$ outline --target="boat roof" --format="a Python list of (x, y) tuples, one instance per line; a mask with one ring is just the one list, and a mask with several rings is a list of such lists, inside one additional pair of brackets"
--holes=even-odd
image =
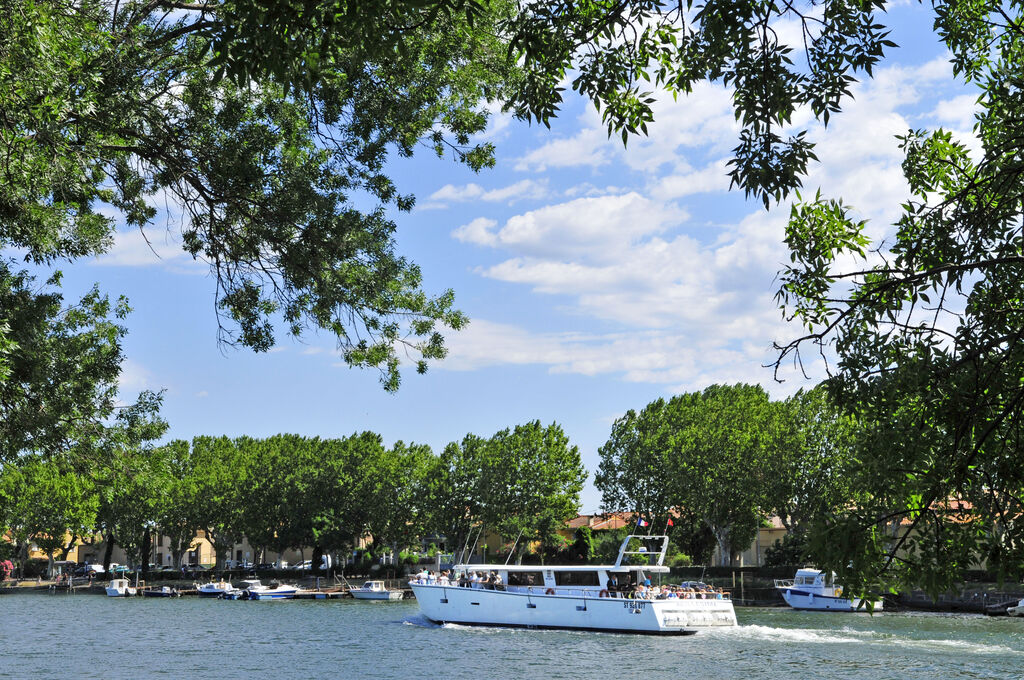
[(670, 571), (668, 567), (657, 565), (624, 565), (620, 566), (610, 565), (518, 565), (492, 564), (457, 564), (452, 567), (458, 571), (482, 571), (533, 572), (545, 570), (567, 572), (581, 572), (604, 571), (620, 573), (632, 571), (642, 571), (656, 573), (666, 573)]
[[(621, 544), (615, 565), (503, 565), (481, 564), (457, 564), (454, 568), (459, 570), (514, 571), (532, 571), (545, 570), (570, 572), (575, 571), (591, 571), (600, 570), (619, 573), (640, 571), (655, 573), (669, 573), (669, 568), (663, 565), (668, 545), (668, 535), (640, 535), (632, 534), (625, 537)], [(637, 549), (636, 543), (640, 544)]]

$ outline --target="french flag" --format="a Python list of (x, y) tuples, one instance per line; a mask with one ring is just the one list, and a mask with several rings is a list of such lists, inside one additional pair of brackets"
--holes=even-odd
[(648, 522), (646, 521), (642, 518), (638, 518), (637, 526), (640, 527), (644, 527), (648, 526)]

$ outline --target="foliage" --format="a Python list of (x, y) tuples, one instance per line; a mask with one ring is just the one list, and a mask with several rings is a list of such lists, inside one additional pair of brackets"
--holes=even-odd
[(264, 3), (251, 0), (83, 2), (4, 0), (0, 7), (0, 146), (5, 162), (0, 191), (0, 244), (23, 249), (34, 263), (100, 254), (112, 244), (116, 216), (141, 229), (153, 224), (161, 205), (181, 213), (181, 241), (186, 252), (211, 266), (222, 340), (264, 352), (275, 343), (275, 323), (294, 336), (312, 327), (334, 334), (348, 364), (380, 368), (385, 389), (398, 389), (400, 347), (416, 357), (417, 371), (446, 354), (439, 327), (461, 328), (467, 321), (453, 306), (451, 291), (430, 297), (422, 290), (420, 269), (395, 253), (390, 209), (411, 210), (414, 198), (400, 193), (383, 169), (390, 152), (409, 157), (420, 142), (477, 170), (494, 162), (490, 145), (472, 145), (470, 136), (486, 127), (483, 100), (498, 96), (514, 74), (493, 24), (505, 12), (505, 3), (415, 2), (363, 3)]
[[(733, 89), (734, 111), (742, 129), (730, 163), (732, 183), (761, 198), (766, 207), (800, 185), (809, 160), (816, 159), (803, 131), (783, 137), (797, 107), (806, 107), (825, 125), (849, 95), (855, 72), (870, 74), (886, 47), (893, 46), (884, 27), (876, 23), (875, 12), (884, 9), (884, 0), (806, 2), (709, 1), (700, 5), (643, 0), (610, 3), (599, 0), (528, 0), (508, 25), (513, 53), (523, 61), (526, 74), (513, 102), (517, 114), (546, 122), (556, 113), (562, 100), (562, 81), (570, 77), (572, 89), (592, 99), (607, 123), (609, 134), (620, 133), (625, 144), (630, 134), (645, 133), (653, 117), (654, 87), (662, 87), (674, 96), (690, 93), (700, 81), (718, 82)], [(798, 37), (789, 45), (775, 29), (779, 23), (791, 21), (799, 27)], [(803, 51), (802, 63), (794, 58)]]
[(116, 541), (124, 550), (131, 564), (148, 566), (148, 552), (145, 548), (151, 532), (155, 528), (170, 478), (170, 471), (164, 456), (165, 450), (154, 448), (153, 442), (163, 436), (168, 424), (159, 417), (162, 395), (144, 392), (137, 405), (119, 410), (115, 423), (104, 431), (102, 438), (93, 443), (91, 450), (80, 455), (77, 459), (84, 461), (97, 482), (100, 503), (97, 521), (107, 538)]
[(807, 391), (801, 390), (781, 404), (782, 441), (775, 447), (769, 464), (774, 473), (768, 489), (768, 505), (790, 532), (804, 533), (816, 518), (844, 507), (852, 498), (850, 486), (851, 468), (854, 464), (857, 429), (856, 420), (838, 409), (823, 386)]
[(62, 295), (51, 290), (61, 282), (59, 272), (50, 279), (46, 290), (35, 290), (34, 279), (25, 272), (13, 271), (8, 263), (0, 260), (0, 323), (6, 327), (5, 379), (0, 379), (0, 463), (30, 452), (53, 455), (103, 436), (106, 420), (114, 413), (122, 352), (121, 343), (125, 330), (119, 323), (129, 311), (123, 297), (115, 305), (95, 288), (74, 304), (65, 306)]
[(769, 567), (794, 566), (801, 566), (807, 563), (811, 557), (808, 551), (807, 535), (803, 532), (786, 533), (782, 538), (777, 540), (765, 550), (764, 566)]
[(1024, 137), (1024, 96), (1019, 86), (1024, 60), (1021, 2), (935, 2), (935, 30), (949, 49), (955, 75), (977, 88), (978, 104), (974, 134), (981, 148), (978, 153), (946, 131), (909, 131), (902, 139), (903, 169), (910, 191), (890, 240), (873, 244), (852, 206), (819, 196), (793, 207), (787, 237), (793, 263), (782, 273), (779, 300), (788, 315), (805, 326), (807, 333), (780, 347), (779, 363), (800, 357), (804, 348), (831, 355), (829, 388), (839, 404), (864, 424), (851, 491), (856, 502), (823, 518), (810, 539), (817, 558), (847, 583), (859, 589), (914, 584), (937, 595), (983, 559), (1004, 578), (1020, 578), (1024, 570), (1024, 469), (1020, 465), (1024, 362), (1022, 202), (1021, 141)]
[(715, 536), (723, 560), (728, 562), (733, 554), (749, 545), (769, 508), (770, 462), (782, 440), (780, 411), (760, 387), (748, 385), (723, 386), (715, 385), (700, 393), (681, 394), (669, 400), (655, 400), (639, 413), (631, 411), (614, 423), (610, 440), (598, 450), (602, 460), (596, 482), (605, 510), (631, 510), (654, 516), (667, 517), (671, 508), (680, 510), (684, 524), (692, 519), (704, 524)]

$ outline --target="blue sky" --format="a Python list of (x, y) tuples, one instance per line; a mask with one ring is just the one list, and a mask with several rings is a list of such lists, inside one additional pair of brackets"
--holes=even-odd
[[(495, 116), (486, 135), (497, 145), (498, 167), (478, 175), (425, 149), (414, 159), (395, 161), (390, 169), (403, 193), (415, 192), (419, 203), (411, 215), (399, 215), (398, 250), (421, 266), (428, 292), (454, 288), (458, 307), (473, 319), (467, 331), (449, 336), (450, 357), (422, 376), (406, 370), (399, 394), (385, 394), (375, 372), (344, 367), (331, 337), (310, 335), (301, 343), (285, 338), (267, 355), (218, 347), (212, 280), (203, 264), (192, 262), (176, 245), (179, 225), (164, 219), (147, 229), (152, 251), (135, 231), (121, 231), (111, 252), (95, 261), (63, 265), (68, 299), (96, 282), (110, 295), (127, 294), (132, 305), (122, 387), (126, 400), (140, 389), (164, 389), (171, 438), (210, 434), (266, 436), (284, 431), (328, 438), (373, 429), (387, 440), (425, 443), (437, 450), (470, 432), (484, 435), (534, 419), (562, 424), (592, 474), (614, 418), (658, 398), (720, 382), (758, 382), (778, 398), (814, 383), (792, 373), (779, 385), (768, 368), (773, 340), (790, 339), (799, 329), (785, 324), (773, 299), (776, 273), (788, 259), (781, 240), (789, 204), (768, 211), (729, 188), (724, 167), (737, 132), (727, 91), (717, 85), (702, 85), (687, 99), (659, 101), (649, 137), (632, 139), (627, 149), (607, 135), (592, 105), (570, 98), (550, 130)], [(932, 33), (930, 8), (901, 2), (884, 17), (898, 44), (871, 81), (863, 82), (826, 131), (801, 112), (793, 125), (809, 127), (820, 159), (804, 182), (806, 191), (845, 198), (869, 222), (872, 237), (885, 236), (906, 194), (896, 137), (911, 128), (947, 127), (969, 140), (975, 95), (953, 81), (948, 59)], [(601, 498), (588, 482), (582, 509), (598, 511)], [(782, 24), (778, 33), (793, 36), (793, 26)]]

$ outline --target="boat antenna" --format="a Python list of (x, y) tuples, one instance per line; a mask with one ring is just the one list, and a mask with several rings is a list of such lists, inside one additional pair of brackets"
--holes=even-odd
[(524, 529), (521, 529), (511, 548), (504, 564), (507, 566), (512, 555), (519, 540), (522, 536)]

